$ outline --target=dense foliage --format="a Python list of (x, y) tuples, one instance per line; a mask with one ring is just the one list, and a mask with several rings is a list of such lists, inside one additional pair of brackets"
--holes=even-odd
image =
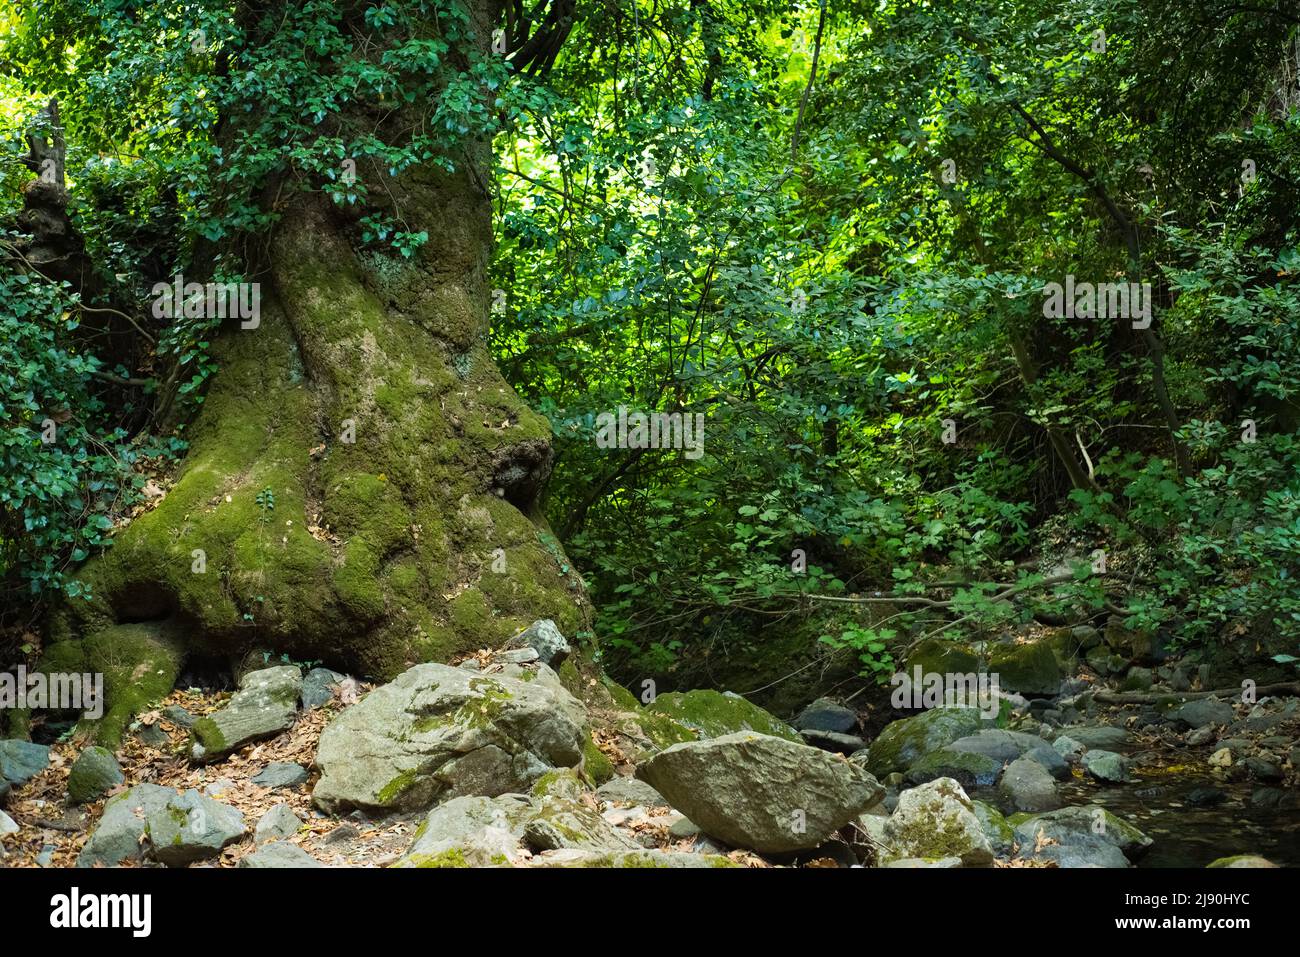
[[(550, 69), (521, 69), (464, 48), (471, 22), (456, 0), (258, 4), (32, 0), (4, 15), (5, 214), (16, 214), (26, 178), (15, 161), (45, 99), (61, 101), (76, 219), (110, 302), (150, 323), (154, 343), (104, 381), (94, 339), (75, 338), (77, 295), (32, 278), (11, 255), (0, 293), (6, 337), (0, 374), (0, 532), (5, 574), (45, 590), (102, 538), (142, 479), (130, 466), (165, 437), (181, 452), (184, 421), (212, 372), (208, 325), (147, 319), (148, 288), (176, 271), (236, 276), (255, 271), (258, 238), (274, 226), (283, 190), (318, 190), (363, 210), (364, 239), (407, 255), (422, 242), (395, 210), (342, 173), (345, 157), (381, 171), (455, 163), (465, 140), (493, 136), (497, 227), (493, 346), (507, 378), (553, 423), (557, 459), (546, 511), (593, 593), (606, 652), (625, 667), (661, 669), (719, 644), (753, 648), (775, 631), (801, 630), (860, 656), (864, 671), (886, 671), (905, 637), (974, 635), (1014, 623), (1108, 612), (1179, 642), (1214, 642), (1247, 632), (1293, 644), (1300, 633), (1300, 448), (1296, 440), (1300, 362), (1296, 208), (1300, 208), (1300, 18), (1284, 3), (998, 0), (780, 5), (733, 0), (578, 4), (573, 29)], [(600, 446), (599, 416), (619, 410), (704, 414), (704, 453)], [(1149, 285), (1149, 315), (1048, 315), (1043, 288), (1065, 282)], [(396, 140), (355, 103), (436, 101), (436, 122)], [(71, 415), (55, 446), (40, 445), (39, 422), (54, 407)], [(415, 27), (433, 13), (440, 30), (430, 37)]]

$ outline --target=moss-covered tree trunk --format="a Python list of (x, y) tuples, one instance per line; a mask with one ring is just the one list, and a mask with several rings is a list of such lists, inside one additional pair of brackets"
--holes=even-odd
[[(258, 328), (225, 327), (214, 346), (220, 366), (188, 435), (192, 445), (166, 496), (117, 535), (114, 547), (81, 570), (92, 598), (68, 600), (54, 620), (54, 639), (77, 642), (128, 623), (153, 622), (185, 651), (233, 657), (252, 649), (325, 662), (371, 676), (390, 676), (409, 665), (500, 642), (536, 618), (551, 617), (571, 635), (585, 620), (581, 587), (535, 505), (551, 459), (548, 422), (527, 408), (499, 373), (485, 345), (491, 300), (487, 268), (492, 243), (488, 143), (470, 142), (451, 173), (428, 165), (374, 187), (412, 232), (428, 232), (428, 242), (410, 259), (362, 243), (357, 211), (339, 208), (318, 192), (295, 193), (268, 241), (259, 271), (261, 311)], [(378, 120), (394, 138), (423, 118), (419, 111), (391, 112)], [(490, 42), (490, 10), (482, 3), (476, 33)]]

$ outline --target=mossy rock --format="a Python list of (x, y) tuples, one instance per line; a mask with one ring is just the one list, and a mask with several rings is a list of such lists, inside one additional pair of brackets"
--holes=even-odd
[(714, 738), (742, 731), (751, 731), (802, 743), (802, 739), (794, 729), (768, 712), (738, 695), (703, 689), (683, 693), (673, 692), (660, 695), (647, 707), (649, 711), (670, 717), (679, 724), (696, 732), (702, 738)]
[(912, 765), (905, 774), (906, 783), (914, 786), (945, 777), (954, 779), (965, 788), (989, 787), (995, 784), (1002, 769), (1002, 762), (983, 754), (941, 748), (923, 756)]
[(870, 745), (866, 760), (867, 769), (880, 778), (894, 772), (905, 772), (922, 757), (980, 729), (984, 724), (979, 711), (973, 708), (946, 708), (932, 710), (890, 723)]
[(69, 799), (72, 804), (82, 804), (92, 802), (116, 786), (124, 782), (125, 778), (113, 753), (103, 747), (93, 746), (83, 750), (71, 767), (67, 785)]
[(937, 673), (942, 674), (966, 674), (977, 673), (983, 670), (980, 660), (977, 654), (964, 644), (940, 639), (929, 639), (919, 643), (906, 660), (905, 672), (909, 677), (913, 675), (916, 667), (921, 667), (923, 674)]
[(612, 779), (615, 775), (615, 768), (613, 763), (600, 749), (593, 740), (589, 740), (584, 746), (582, 763), (583, 773), (588, 782), (593, 788), (601, 785)]
[(1026, 694), (1052, 695), (1058, 693), (1063, 674), (1050, 645), (1044, 642), (1027, 643), (997, 646), (990, 651), (988, 667), (989, 674), (998, 675), (999, 689)]
[(1264, 858), (1256, 855), (1236, 855), (1217, 859), (1208, 864), (1206, 868), (1230, 868), (1234, 869), (1249, 868), (1275, 868), (1279, 866)]

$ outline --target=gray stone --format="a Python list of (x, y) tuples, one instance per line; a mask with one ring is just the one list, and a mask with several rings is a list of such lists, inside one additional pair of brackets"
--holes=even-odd
[(1101, 839), (1117, 848), (1129, 859), (1135, 859), (1154, 842), (1137, 828), (1098, 806), (1070, 806), (1030, 817), (1021, 821), (1014, 826), (1015, 839), (1021, 848), (1021, 856), (1032, 856), (1041, 839), (1063, 845), (1090, 846), (1094, 839)]
[(334, 688), (346, 679), (347, 675), (325, 668), (313, 668), (303, 677), (300, 693), (300, 698), (304, 709), (310, 710), (319, 708), (330, 702), (334, 696)]
[(1067, 735), (1061, 734), (1053, 743), (1053, 749), (1067, 761), (1074, 761), (1081, 757), (1086, 747), (1082, 743)]
[(16, 739), (0, 740), (0, 778), (14, 788), (22, 786), (37, 774), (48, 766), (49, 747)]
[(241, 679), (240, 688), (224, 708), (195, 722), (192, 730), (194, 738), (191, 754), (195, 761), (215, 761), (233, 752), (245, 744), (277, 735), (291, 727), (295, 719), (302, 682), (301, 671), (295, 666), (279, 666), (248, 673)]
[(446, 802), (431, 810), (417, 831), (413, 842), (401, 859), (392, 866), (400, 868), (439, 866), (491, 866), (519, 862), (524, 856), (520, 845), (526, 825), (528, 805), (510, 797), (461, 796)]
[(510, 641), (511, 645), (517, 647), (524, 646), (534, 648), (542, 662), (553, 668), (558, 668), (571, 653), (571, 648), (554, 622), (549, 619), (542, 619), (535, 622)]
[(161, 710), (161, 717), (166, 720), (175, 725), (186, 730), (191, 729), (197, 719), (189, 712), (184, 708), (178, 705), (171, 705)]
[(275, 841), (246, 856), (239, 861), (238, 867), (245, 868), (278, 869), (309, 868), (319, 868), (325, 866), (297, 845), (281, 841)]
[(954, 856), (960, 858), (964, 866), (985, 866), (991, 864), (995, 855), (969, 797), (955, 780), (941, 778), (900, 794), (897, 809), (884, 823), (883, 834), (886, 847), (880, 858), (881, 865), (907, 858), (940, 858)]
[(1262, 782), (1271, 783), (1282, 782), (1284, 775), (1282, 769), (1274, 762), (1262, 756), (1253, 756), (1246, 758), (1245, 764), (1253, 776)]
[(889, 723), (871, 744), (865, 759), (865, 766), (878, 778), (893, 772), (905, 772), (922, 756), (978, 731), (983, 724), (979, 710), (972, 708), (945, 708), (934, 708), (924, 713)]
[(961, 858), (953, 856), (940, 858), (905, 858), (893, 860), (881, 865), (886, 868), (937, 868), (941, 869), (954, 868), (960, 868), (964, 866)]
[(1022, 852), (1021, 856), (1039, 860), (1054, 861), (1058, 868), (1066, 869), (1081, 868), (1127, 868), (1131, 864), (1119, 849), (1101, 837), (1089, 834), (1079, 836), (1069, 844), (1048, 844), (1035, 850), (1030, 849), (1028, 854)]
[(282, 803), (276, 805), (262, 815), (255, 828), (254, 835), (255, 843), (259, 844), (290, 837), (297, 833), (303, 822), (296, 812), (289, 805)]
[(864, 740), (856, 736), (846, 734), (810, 729), (803, 729), (798, 732), (806, 744), (831, 752), (850, 755), (864, 749), (868, 746)]
[(819, 698), (804, 708), (792, 722), (792, 726), (799, 731), (811, 730), (841, 734), (849, 734), (857, 728), (858, 720), (857, 714), (852, 709), (826, 698)]
[(1235, 720), (1235, 714), (1230, 704), (1216, 698), (1205, 698), (1187, 702), (1170, 713), (1171, 718), (1190, 728), (1227, 725)]
[(1003, 767), (1002, 761), (980, 753), (956, 751), (950, 747), (928, 753), (914, 763), (904, 776), (905, 783), (915, 786), (942, 778), (953, 778), (964, 788), (989, 787), (995, 783)]
[(146, 831), (146, 815), (166, 807), (172, 798), (177, 796), (175, 790), (151, 784), (140, 784), (112, 798), (106, 803), (98, 824), (79, 854), (78, 867), (115, 866), (127, 860), (138, 860), (143, 857), (144, 847), (141, 840)]
[(1190, 746), (1200, 746), (1208, 744), (1215, 740), (1217, 733), (1213, 726), (1204, 726), (1193, 730), (1189, 732), (1186, 738), (1186, 743)]
[(615, 803), (627, 803), (649, 807), (667, 806), (668, 802), (650, 785), (634, 777), (616, 776), (595, 790), (597, 797), (605, 801)]
[(1065, 780), (1071, 776), (1070, 766), (1066, 759), (1045, 743), (1040, 743), (1040, 745), (1027, 751), (1023, 757), (1038, 763), (1054, 778), (1058, 780)]
[(689, 818), (681, 817), (669, 827), (669, 836), (675, 839), (688, 839), (693, 838), (702, 833), (700, 828), (692, 822)]
[(67, 786), (70, 803), (82, 804), (94, 801), (113, 788), (123, 783), (125, 778), (113, 753), (102, 747), (92, 746), (82, 751), (71, 767)]
[(639, 768), (637, 775), (650, 783), (677, 809), (707, 833), (731, 845), (767, 853), (814, 849), (842, 826), (882, 798), (884, 790), (872, 776), (858, 766), (814, 748), (768, 735), (741, 732), (708, 740), (677, 744), (663, 751)]
[(19, 827), (16, 822), (3, 811), (0, 809), (0, 837), (18, 833)]
[(730, 868), (739, 866), (726, 857), (717, 854), (672, 852), (642, 849), (623, 852), (605, 853), (576, 849), (564, 849), (541, 853), (528, 864), (533, 867), (581, 868)]
[(998, 785), (998, 790), (1005, 801), (1017, 811), (1040, 812), (1057, 809), (1062, 805), (1052, 777), (1042, 765), (1026, 757), (1017, 759), (1007, 766)]
[(299, 764), (284, 762), (272, 762), (261, 772), (252, 778), (253, 783), (270, 788), (292, 788), (305, 783), (308, 778), (308, 771)]
[(527, 664), (540, 660), (540, 656), (535, 648), (529, 647), (524, 648), (512, 649), (503, 652), (497, 656), (499, 660), (515, 664)]
[(526, 790), (548, 769), (578, 765), (586, 742), (585, 709), (562, 686), (553, 671), (541, 664), (530, 682), (480, 674), (440, 664), (420, 664), (342, 712), (323, 730), (315, 763), (323, 773), (312, 794), (315, 805), (330, 813), (355, 808), (370, 811), (407, 811), (428, 808), (436, 802), (458, 796), (492, 796)]
[(1062, 729), (1062, 733), (1082, 745), (1087, 749), (1096, 748), (1113, 749), (1125, 746), (1130, 740), (1129, 733), (1123, 728), (1100, 725), (1090, 726), (1070, 726)]
[(989, 728), (958, 739), (947, 746), (950, 750), (984, 755), (1000, 762), (1010, 762), (1023, 755), (1028, 751), (1043, 746), (1043, 740), (1036, 735), (993, 728)]
[(1238, 855), (1217, 859), (1209, 864), (1206, 868), (1230, 868), (1234, 869), (1251, 868), (1277, 868), (1278, 866), (1265, 858), (1255, 855)]
[(987, 803), (977, 800), (972, 800), (973, 809), (995, 855), (999, 857), (1006, 857), (1011, 854), (1014, 841), (1014, 831), (1001, 812)]
[(566, 849), (590, 850), (603, 853), (637, 849), (638, 844), (618, 831), (583, 802), (567, 797), (548, 794), (535, 799), (526, 813), (524, 824), (524, 838), (530, 846), (539, 851)]
[(770, 713), (738, 694), (707, 689), (699, 689), (686, 692), (671, 692), (658, 695), (648, 706), (648, 710), (668, 716), (685, 728), (695, 732), (702, 738), (713, 738), (744, 731), (779, 737), (800, 743), (802, 739), (794, 729)]
[(236, 809), (205, 796), (195, 789), (190, 789), (182, 794), (172, 796), (165, 805), (146, 813), (146, 828), (154, 859), (170, 866), (181, 866), (218, 855), (225, 846), (242, 838), (246, 830), (243, 815)]
[(1102, 750), (1090, 750), (1082, 756), (1082, 766), (1087, 773), (1098, 780), (1116, 783), (1125, 783), (1133, 780), (1128, 770), (1128, 760), (1123, 756), (1114, 752)]

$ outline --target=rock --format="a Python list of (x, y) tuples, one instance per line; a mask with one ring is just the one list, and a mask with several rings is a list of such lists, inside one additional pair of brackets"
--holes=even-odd
[(1002, 762), (983, 754), (957, 751), (948, 746), (927, 754), (914, 763), (904, 776), (905, 783), (915, 786), (942, 778), (950, 778), (959, 782), (964, 788), (987, 787), (995, 783), (1003, 767)]
[(3, 811), (0, 809), (0, 837), (18, 833), (19, 827), (16, 822)]
[(857, 736), (811, 729), (799, 730), (799, 734), (806, 744), (831, 752), (850, 755), (866, 748), (867, 743)]
[(1000, 811), (985, 802), (972, 800), (973, 809), (995, 855), (999, 857), (1006, 857), (1011, 854), (1014, 841), (1014, 831)]
[(1056, 780), (1065, 780), (1071, 776), (1070, 767), (1066, 759), (1045, 743), (1041, 743), (1040, 745), (1027, 751), (1023, 757), (1039, 764)]
[(906, 858), (890, 861), (882, 866), (888, 868), (960, 868), (964, 866), (961, 858), (953, 856), (942, 858)]
[(286, 665), (250, 672), (240, 680), (240, 689), (224, 708), (195, 722), (192, 731), (194, 741), (191, 754), (194, 760), (211, 762), (221, 759), (245, 744), (277, 735), (291, 727), (295, 719), (302, 682), (301, 672), (296, 666)]
[(579, 800), (548, 794), (535, 799), (526, 813), (524, 827), (524, 838), (531, 847), (539, 851), (566, 849), (577, 849), (608, 853), (637, 849), (638, 845), (611, 826), (594, 810)]
[(1212, 807), (1220, 804), (1227, 800), (1227, 793), (1217, 788), (1209, 787), (1198, 787), (1188, 793), (1185, 800), (1188, 805), (1195, 807)]
[(178, 705), (171, 705), (161, 710), (161, 717), (180, 728), (190, 730), (197, 719), (189, 712), (184, 708)]
[(260, 844), (290, 837), (297, 833), (303, 822), (296, 812), (289, 805), (282, 803), (276, 805), (262, 815), (255, 828), (254, 835), (255, 843)]
[(1200, 746), (1211, 743), (1216, 738), (1216, 731), (1213, 726), (1206, 726), (1192, 730), (1186, 737), (1186, 743), (1190, 746)]
[(1034, 848), (1043, 840), (1088, 849), (1097, 838), (1117, 848), (1128, 859), (1135, 859), (1154, 842), (1137, 828), (1098, 806), (1071, 806), (1028, 817), (1014, 816), (1011, 821), (1016, 841), (1022, 849), (1020, 854), (1034, 856)]
[(1208, 762), (1212, 767), (1227, 768), (1232, 766), (1233, 762), (1233, 757), (1230, 749), (1226, 747), (1222, 747), (1217, 750), (1209, 757)]
[(1134, 666), (1129, 669), (1120, 687), (1121, 691), (1148, 691), (1154, 683), (1154, 674), (1149, 668)]
[(595, 794), (602, 800), (614, 803), (627, 803), (649, 807), (660, 806), (667, 806), (668, 802), (650, 785), (634, 777), (616, 777), (597, 788)]
[(548, 769), (578, 765), (587, 739), (584, 707), (563, 688), (553, 671), (541, 664), (532, 681), (480, 674), (440, 664), (420, 664), (375, 690), (332, 720), (321, 736), (315, 764), (323, 771), (313, 793), (314, 804), (329, 813), (352, 808), (374, 811), (417, 810), (456, 796), (491, 796), (527, 790)]
[(1220, 858), (1208, 864), (1206, 868), (1277, 868), (1277, 865), (1260, 856), (1252, 855), (1238, 855)]
[(343, 822), (328, 833), (323, 840), (326, 845), (333, 845), (347, 843), (358, 840), (361, 835), (361, 831), (356, 825), (349, 822)]
[(1061, 734), (1053, 743), (1053, 749), (1067, 761), (1073, 761), (1079, 759), (1086, 748), (1082, 743), (1067, 735)]
[(336, 687), (348, 677), (343, 674), (324, 668), (312, 668), (303, 679), (300, 691), (300, 700), (304, 709), (310, 710), (319, 708), (333, 700)]
[(1018, 692), (1025, 694), (1056, 695), (1062, 678), (1061, 669), (1051, 647), (1045, 642), (994, 646), (989, 653), (988, 673), (997, 676), (1000, 690)]
[(170, 866), (181, 866), (218, 855), (225, 846), (242, 838), (246, 830), (243, 815), (236, 809), (202, 795), (195, 789), (189, 789), (182, 794), (172, 795), (166, 804), (146, 813), (145, 824), (153, 856), (157, 860)]
[(540, 660), (540, 656), (536, 650), (530, 647), (525, 648), (507, 650), (498, 655), (498, 660), (514, 664), (527, 664)]
[(973, 708), (936, 708), (917, 715), (892, 722), (886, 726), (870, 746), (865, 759), (866, 768), (878, 777), (894, 772), (905, 772), (924, 755), (942, 748), (955, 741), (979, 730), (982, 724), (980, 712)]
[(510, 644), (515, 647), (526, 646), (536, 651), (541, 662), (556, 670), (571, 653), (571, 648), (554, 622), (548, 618), (537, 621), (511, 640)]
[(857, 714), (851, 709), (826, 698), (819, 698), (804, 708), (791, 724), (798, 731), (810, 730), (840, 734), (849, 734), (857, 728), (858, 722)]
[(49, 747), (16, 739), (0, 740), (0, 779), (14, 789), (25, 784), (33, 777), (48, 766)]
[(973, 804), (959, 784), (951, 779), (942, 778), (900, 793), (897, 809), (883, 826), (884, 841), (889, 849), (882, 855), (881, 864), (887, 866), (891, 862), (908, 858), (933, 858), (958, 857), (964, 866), (985, 866), (991, 864), (994, 855), (988, 838), (985, 834)]
[(319, 868), (325, 866), (297, 845), (281, 841), (275, 841), (246, 856), (239, 861), (238, 867), (245, 868), (280, 869), (303, 868)]
[(984, 755), (1000, 762), (1010, 762), (1031, 750), (1043, 746), (1043, 740), (1038, 736), (1025, 733), (992, 728), (988, 728), (958, 739), (947, 746), (949, 750)]
[(1052, 777), (1042, 765), (1026, 757), (1017, 759), (1007, 766), (998, 785), (998, 791), (1005, 801), (1017, 811), (1040, 812), (1054, 810), (1062, 805)]
[(681, 817), (669, 827), (669, 833), (670, 837), (680, 840), (693, 838), (702, 833), (700, 828), (692, 822), (689, 818)]
[(1246, 758), (1245, 764), (1251, 773), (1257, 780), (1268, 783), (1282, 782), (1284, 776), (1282, 769), (1274, 762), (1262, 756), (1257, 755)]
[(1089, 834), (1079, 836), (1069, 844), (1049, 844), (1036, 849), (1030, 849), (1028, 854), (1022, 851), (1021, 858), (1054, 861), (1058, 868), (1066, 869), (1079, 868), (1128, 868), (1130, 863), (1124, 854), (1116, 847), (1099, 836)]
[(253, 783), (273, 789), (295, 787), (305, 783), (309, 776), (307, 770), (298, 764), (285, 762), (272, 762), (261, 772), (252, 778)]
[(169, 801), (178, 794), (173, 789), (150, 784), (140, 784), (112, 798), (106, 803), (98, 824), (80, 853), (77, 862), (78, 867), (115, 866), (125, 861), (142, 859), (145, 849), (142, 839), (146, 831), (146, 815), (166, 807)]
[(603, 853), (573, 849), (544, 852), (533, 860), (530, 867), (595, 868), (731, 868), (741, 866), (721, 855), (642, 850), (612, 853)]
[(520, 842), (524, 834), (527, 805), (511, 797), (464, 796), (455, 798), (431, 810), (418, 830), (410, 847), (394, 866), (399, 868), (489, 866), (515, 863), (523, 857)]
[(171, 739), (161, 726), (155, 723), (142, 724), (134, 728), (134, 735), (145, 746), (158, 750), (162, 750), (169, 747), (171, 743)]
[(69, 799), (72, 804), (82, 804), (94, 801), (113, 788), (124, 782), (125, 778), (113, 753), (103, 747), (91, 746), (82, 751), (71, 767), (67, 785)]
[(701, 738), (714, 738), (745, 731), (783, 738), (790, 741), (801, 742), (801, 738), (795, 730), (763, 709), (734, 693), (709, 690), (695, 690), (684, 693), (674, 692), (658, 695), (646, 710), (667, 716), (686, 728), (696, 732)]
[(1250, 802), (1253, 807), (1276, 808), (1281, 804), (1284, 792), (1276, 788), (1257, 788), (1251, 792)]
[(1232, 706), (1224, 701), (1213, 698), (1205, 698), (1186, 702), (1170, 713), (1170, 718), (1190, 728), (1197, 728), (1227, 725), (1236, 719)]
[(228, 778), (223, 777), (203, 785), (202, 792), (205, 796), (220, 800), (228, 793), (236, 788), (235, 782)]
[(1086, 749), (1094, 748), (1113, 749), (1125, 746), (1130, 740), (1129, 732), (1122, 728), (1100, 725), (1094, 726), (1070, 726), (1062, 729), (1062, 733), (1081, 745)]
[(1103, 750), (1096, 749), (1086, 752), (1082, 757), (1082, 766), (1087, 773), (1098, 780), (1116, 783), (1123, 783), (1130, 782), (1132, 778), (1128, 770), (1128, 760), (1123, 756), (1114, 752)]
[(884, 790), (873, 777), (857, 766), (819, 750), (776, 737), (747, 731), (708, 740), (673, 745), (641, 766), (636, 774), (651, 784), (677, 809), (710, 835), (736, 847), (771, 853), (812, 849), (883, 796)]

